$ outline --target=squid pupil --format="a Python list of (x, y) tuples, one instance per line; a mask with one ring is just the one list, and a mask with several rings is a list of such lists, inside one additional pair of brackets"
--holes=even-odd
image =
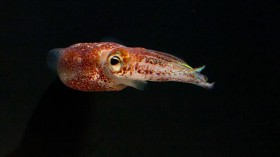
[(116, 65), (121, 62), (120, 61), (119, 57), (114, 56), (114, 57), (111, 58), (110, 63), (112, 65)]

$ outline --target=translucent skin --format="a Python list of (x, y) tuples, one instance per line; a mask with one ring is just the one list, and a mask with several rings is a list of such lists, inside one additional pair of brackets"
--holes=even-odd
[[(58, 72), (59, 77), (64, 84), (71, 88), (83, 91), (117, 91), (129, 86), (130, 86), (140, 89), (145, 81), (175, 81), (195, 84), (206, 88), (210, 88), (214, 85), (207, 82), (206, 77), (199, 73), (204, 67), (193, 69), (182, 60), (169, 54), (143, 48), (130, 48), (116, 43), (108, 42), (102, 42), (100, 43), (83, 43), (75, 44), (67, 48), (51, 50), (48, 57), (48, 65)], [(120, 64), (118, 64), (116, 69), (110, 60), (113, 56), (117, 56), (120, 60)]]

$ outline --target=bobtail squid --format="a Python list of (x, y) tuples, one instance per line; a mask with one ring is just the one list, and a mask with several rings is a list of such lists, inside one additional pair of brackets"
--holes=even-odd
[(204, 68), (205, 66), (194, 68), (190, 67), (187, 63), (180, 59), (169, 54), (138, 47), (133, 48), (124, 46), (113, 42), (101, 42), (99, 43), (81, 43), (75, 44), (67, 48), (59, 48), (50, 50), (48, 54), (47, 61), (49, 67), (55, 71), (56, 71), (61, 81), (67, 86), (74, 89), (84, 91), (118, 91), (123, 89), (128, 86), (142, 90), (147, 81), (155, 81), (159, 82), (170, 81), (189, 83), (208, 88), (213, 88), (213, 83), (207, 83), (207, 78), (200, 73)]

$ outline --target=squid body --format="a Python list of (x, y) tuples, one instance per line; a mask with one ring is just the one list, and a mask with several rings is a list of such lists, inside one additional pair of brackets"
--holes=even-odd
[(55, 71), (56, 71), (61, 81), (67, 86), (74, 89), (84, 91), (118, 91), (123, 89), (128, 86), (142, 90), (147, 81), (158, 81), (156, 82), (173, 81), (195, 84), (207, 88), (212, 88), (214, 83), (207, 83), (207, 78), (199, 72), (204, 69), (204, 66), (197, 68), (190, 67), (187, 63), (180, 59), (171, 55), (165, 53), (138, 47), (134, 48), (128, 47), (112, 42), (101, 42), (99, 43), (81, 43), (75, 44), (67, 48), (59, 48), (50, 50), (48, 54), (47, 61), (49, 67)]

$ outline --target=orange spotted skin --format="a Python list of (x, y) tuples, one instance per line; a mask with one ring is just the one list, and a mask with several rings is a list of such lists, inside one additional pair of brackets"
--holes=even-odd
[(125, 86), (115, 85), (114, 81), (108, 78), (101, 69), (100, 60), (100, 53), (103, 51), (109, 51), (115, 48), (123, 46), (115, 43), (108, 43), (84, 43), (76, 44), (64, 49), (59, 58), (58, 67), (58, 73), (62, 81), (68, 86), (74, 89), (85, 91), (114, 91), (121, 90)]
[[(193, 69), (182, 60), (172, 55), (161, 52), (138, 47), (133, 48), (124, 46), (113, 42), (101, 42), (99, 43), (81, 43), (75, 44), (67, 48), (51, 51), (49, 52), (57, 52), (58, 56), (55, 63), (55, 67), (61, 81), (70, 88), (83, 91), (118, 91), (123, 89), (128, 86), (140, 89), (139, 83), (143, 84), (147, 81), (155, 81), (159, 82), (168, 81), (174, 81), (195, 84), (206, 88), (210, 88), (214, 85), (207, 82), (207, 78), (199, 72), (205, 67), (202, 67)], [(111, 62), (112, 56), (119, 59), (117, 63)]]

